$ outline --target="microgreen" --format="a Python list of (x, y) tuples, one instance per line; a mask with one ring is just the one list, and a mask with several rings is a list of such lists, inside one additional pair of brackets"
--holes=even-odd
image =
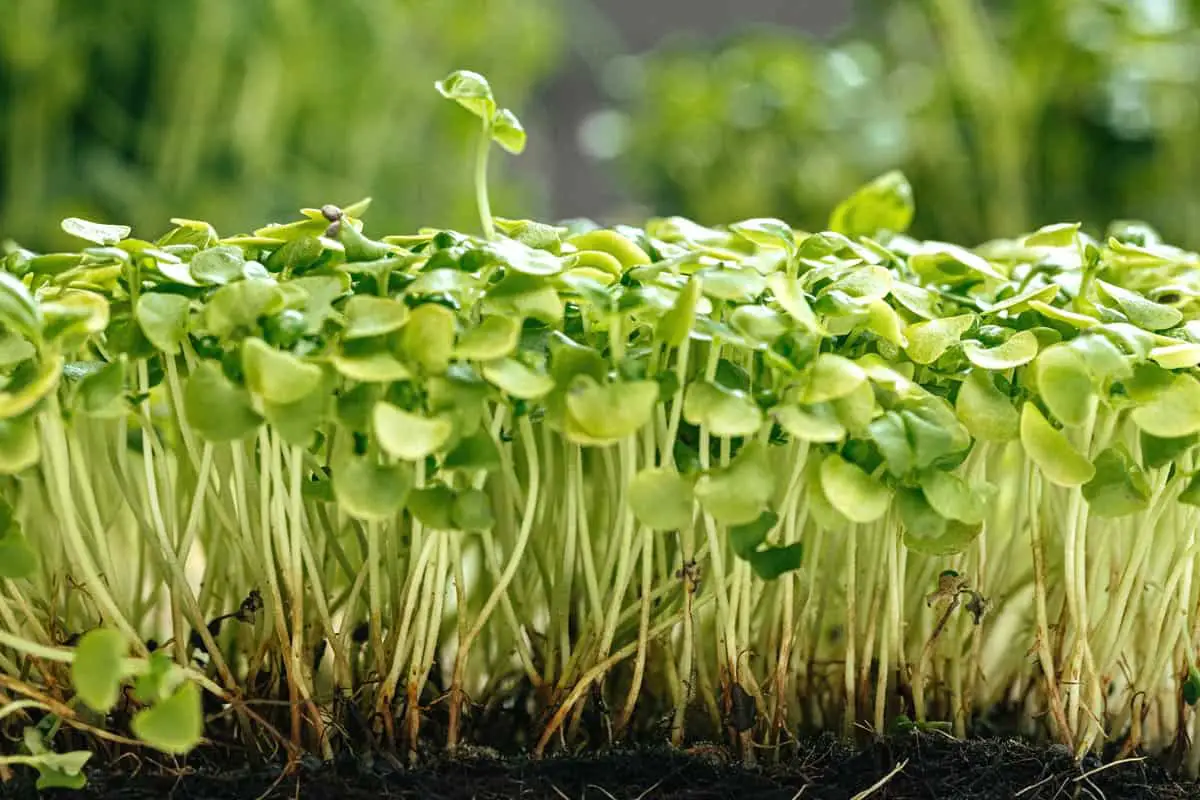
[[(1081, 261), (1045, 257), (1084, 241), (1072, 224), (976, 249), (900, 236), (912, 211), (903, 179), (893, 175), (858, 192), (835, 215), (838, 230), (807, 234), (761, 217), (712, 228), (678, 217), (607, 230), (498, 219), (484, 237), (444, 229), (381, 237), (362, 220), (367, 204), (304, 210), (301, 219), (222, 239), (201, 223), (182, 222), (153, 248), (105, 227), (70, 225), (95, 240), (60, 272), (0, 272), (0, 616), (0, 669), (163, 751), (175, 755), (231, 732), (265, 732), (241, 698), (293, 697), (270, 727), (332, 759), (360, 714), (392, 721), (394, 743), (418, 753), (430, 734), (421, 709), (439, 662), (449, 709), (448, 746), (476, 734), (475, 701), (499, 702), (512, 674), (539, 686), (535, 751), (583, 736), (567, 716), (595, 691), (627, 726), (669, 716), (674, 741), (705, 733), (702, 708), (739, 687), (792, 727), (808, 719), (797, 695), (822, 705), (822, 725), (953, 718), (956, 735), (967, 731), (960, 704), (987, 710), (1022, 690), (1030, 723), (1085, 751), (1125, 723), (1135, 696), (1190, 697), (1190, 635), (1195, 622), (1200, 388), (1194, 359), (1199, 305), (1153, 293), (1142, 272), (1153, 268), (1161, 286), (1195, 282), (1195, 256), (1108, 241), (1087, 257), (1095, 279), (1080, 281)], [(461, 75), (441, 89), (491, 125), (498, 113), (485, 84)], [(76, 783), (78, 768), (40, 744), (19, 762)], [(749, 752), (775, 735), (756, 715), (736, 741)], [(1166, 746), (1179, 731), (1164, 721), (1146, 740)], [(911, 707), (892, 707), (898, 667)], [(114, 276), (80, 287), (83, 264)], [(229, 711), (205, 715), (205, 692)], [(858, 700), (875, 673), (874, 707)], [(69, 662), (69, 682), (51, 670)]]

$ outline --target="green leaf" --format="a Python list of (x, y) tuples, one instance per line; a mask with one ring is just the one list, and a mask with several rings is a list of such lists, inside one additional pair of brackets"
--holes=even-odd
[(1142, 457), (1146, 466), (1155, 469), (1167, 465), (1200, 444), (1200, 435), (1194, 434), (1182, 437), (1161, 438), (1142, 431), (1140, 435), (1141, 451)]
[(1131, 411), (1131, 419), (1142, 431), (1164, 438), (1188, 436), (1200, 432), (1200, 381), (1188, 374), (1178, 374), (1169, 386), (1150, 402)]
[(568, 414), (568, 437), (573, 441), (584, 444), (607, 444), (631, 435), (650, 422), (659, 394), (658, 382), (650, 380), (628, 381), (602, 384), (587, 375), (582, 374), (575, 377), (567, 390), (566, 403)]
[(339, 507), (351, 516), (361, 520), (378, 521), (391, 519), (403, 509), (414, 482), (412, 467), (406, 463), (391, 465), (378, 464), (367, 457), (350, 455), (335, 459), (332, 468), (333, 486)]
[(255, 329), (260, 318), (271, 316), (283, 310), (285, 301), (283, 292), (274, 281), (263, 279), (247, 279), (221, 287), (212, 294), (204, 307), (203, 316), (206, 329), (217, 338), (226, 339), (236, 334), (244, 335)]
[(694, 324), (697, 304), (701, 296), (701, 279), (692, 277), (679, 293), (672, 308), (657, 323), (656, 334), (668, 347), (677, 348), (689, 337)]
[(926, 285), (957, 285), (974, 282), (984, 279), (1000, 282), (1007, 280), (988, 260), (963, 247), (941, 242), (930, 242), (922, 245), (920, 249), (911, 255), (908, 262), (909, 266)]
[(1049, 411), (1065, 424), (1075, 426), (1083, 424), (1093, 412), (1095, 396), (1093, 385), (1086, 363), (1076, 350), (1062, 344), (1051, 346), (1042, 352), (1034, 363), (1034, 376), (1038, 390)]
[(526, 143), (526, 132), (516, 115), (506, 107), (498, 110), (492, 120), (491, 129), (491, 138), (504, 149), (511, 154), (519, 154), (524, 151)]
[(903, 174), (897, 171), (892, 171), (878, 177), (858, 190), (836, 207), (829, 221), (830, 230), (851, 237), (866, 237), (875, 238), (880, 232), (905, 233), (912, 221), (915, 209), (912, 188)]
[(501, 238), (488, 243), (487, 250), (501, 263), (521, 274), (542, 277), (558, 275), (564, 268), (564, 260), (547, 251), (531, 247), (517, 240)]
[(416, 520), (428, 528), (436, 530), (452, 530), (456, 528), (454, 517), (455, 494), (452, 489), (440, 483), (410, 491), (408, 499), (408, 510)]
[(501, 468), (502, 462), (499, 450), (495, 442), (486, 430), (480, 429), (471, 435), (460, 439), (443, 460), (443, 468), (448, 469), (474, 470), (481, 471), (495, 471)]
[(1002, 442), (1013, 440), (1019, 436), (1019, 414), (1011, 400), (996, 387), (993, 378), (985, 372), (970, 372), (959, 389), (955, 407), (957, 415), (972, 436), (980, 440)]
[(256, 429), (262, 420), (253, 408), (249, 394), (226, 377), (217, 363), (206, 360), (198, 366), (188, 379), (184, 391), (184, 405), (187, 422), (206, 442), (219, 443), (241, 439)]
[(827, 499), (834, 508), (852, 522), (865, 523), (875, 521), (885, 514), (891, 501), (891, 492), (886, 486), (857, 466), (832, 453), (822, 463), (820, 469), (821, 486)]
[(492, 315), (482, 319), (478, 325), (463, 332), (459, 337), (455, 349), (455, 356), (461, 359), (470, 359), (482, 361), (489, 361), (507, 357), (515, 351), (520, 341), (521, 321), (513, 317), (501, 315)]
[(138, 738), (162, 752), (175, 755), (185, 755), (199, 744), (203, 736), (203, 717), (200, 690), (194, 683), (186, 681), (171, 696), (150, 708), (138, 712), (131, 721), (131, 729)]
[(733, 551), (740, 558), (747, 559), (765, 542), (768, 535), (779, 522), (779, 515), (772, 511), (764, 511), (757, 519), (749, 523), (729, 527), (728, 532)]
[(791, 278), (783, 272), (776, 272), (768, 276), (767, 283), (775, 300), (786, 313), (808, 331), (819, 335), (823, 333), (822, 327), (806, 298), (799, 279)]
[(783, 406), (774, 410), (775, 418), (783, 429), (792, 436), (804, 441), (830, 443), (841, 441), (847, 435), (847, 430), (838, 417), (835, 409), (829, 404), (822, 403), (806, 406), (796, 404)]
[(619, 261), (624, 271), (636, 266), (651, 264), (652, 259), (638, 244), (618, 231), (600, 228), (570, 235), (566, 242), (581, 251), (594, 250), (610, 254)]
[(79, 640), (71, 667), (71, 679), (77, 695), (90, 709), (105, 714), (115, 706), (120, 696), (120, 685), (124, 677), (123, 660), (128, 652), (128, 645), (123, 634), (115, 630), (100, 628), (85, 633)]
[(695, 488), (695, 495), (702, 508), (719, 522), (728, 525), (739, 525), (751, 523), (764, 511), (775, 490), (775, 473), (772, 469), (765, 446), (757, 440), (753, 440), (742, 448), (727, 467), (714, 469), (698, 478)]
[(140, 702), (147, 705), (152, 704), (161, 699), (174, 666), (173, 660), (161, 649), (150, 654), (148, 670), (135, 679), (134, 690), (135, 698)]
[(802, 566), (803, 548), (802, 543), (793, 543), (785, 546), (773, 546), (751, 552), (747, 558), (752, 569), (759, 578), (765, 581), (774, 580), (786, 573), (797, 570)]
[(849, 396), (867, 380), (866, 374), (860, 366), (847, 358), (830, 353), (822, 353), (815, 360), (799, 390), (797, 399), (801, 402), (809, 404), (831, 401)]
[(1177, 308), (1152, 302), (1139, 294), (1097, 279), (1095, 283), (1100, 291), (1119, 306), (1132, 323), (1146, 330), (1155, 331), (1176, 327), (1183, 319), (1183, 314)]
[(412, 371), (389, 351), (383, 348), (363, 353), (351, 355), (341, 354), (332, 357), (332, 363), (337, 372), (352, 380), (373, 383), (387, 383), (406, 380), (412, 377)]
[(1151, 491), (1149, 483), (1142, 469), (1122, 446), (1117, 445), (1102, 452), (1094, 461), (1095, 476), (1080, 489), (1093, 515), (1107, 518), (1124, 516), (1148, 509)]
[(746, 305), (737, 307), (730, 316), (729, 322), (733, 328), (751, 341), (772, 344), (791, 328), (787, 318), (781, 313), (760, 305)]
[(80, 218), (71, 217), (63, 220), (61, 224), (62, 230), (72, 236), (103, 246), (115, 245), (130, 235), (132, 228), (122, 225), (111, 225), (91, 222)]
[(408, 323), (401, 332), (401, 347), (407, 359), (412, 363), (418, 364), (429, 374), (441, 374), (446, 371), (453, 353), (456, 323), (454, 313), (438, 303), (425, 303), (412, 310)]
[(311, 443), (319, 428), (331, 415), (333, 397), (330, 386), (324, 384), (295, 402), (286, 404), (277, 404), (264, 401), (263, 412), (265, 419), (286, 442), (295, 446), (308, 447)]
[(18, 527), (11, 527), (0, 535), (0, 578), (15, 580), (32, 577), (36, 572), (38, 567), (38, 557)]
[(272, 404), (283, 405), (297, 402), (314, 391), (321, 384), (322, 374), (320, 367), (303, 361), (294, 355), (273, 348), (261, 339), (249, 337), (242, 345), (242, 363), (247, 389)]
[(1028, 247), (1048, 247), (1052, 248), (1071, 247), (1076, 245), (1081, 225), (1077, 223), (1060, 223), (1044, 226), (1024, 238), (1022, 243)]
[(682, 415), (690, 424), (707, 426), (711, 435), (729, 437), (755, 435), (762, 426), (764, 419), (761, 409), (745, 392), (730, 390), (715, 384), (704, 382), (697, 382), (689, 386), (686, 391)]
[(930, 507), (943, 517), (972, 525), (980, 524), (984, 521), (985, 505), (985, 498), (960, 477), (954, 474), (933, 469), (923, 474), (920, 479), (921, 489)]
[(444, 97), (454, 101), (481, 119), (490, 122), (495, 114), (496, 107), (491, 88), (486, 78), (476, 72), (465, 70), (457, 70), (435, 83), (436, 90)]
[(975, 340), (967, 340), (963, 342), (963, 353), (970, 362), (981, 369), (1000, 371), (1012, 369), (1032, 361), (1038, 354), (1038, 341), (1036, 335), (1029, 331), (1019, 331), (1000, 345), (990, 348)]
[(135, 317), (147, 340), (159, 350), (169, 354), (178, 352), (180, 344), (187, 338), (189, 321), (190, 301), (185, 297), (180, 295), (152, 292), (143, 294), (139, 297), (135, 313)]
[(453, 423), (446, 417), (427, 417), (406, 411), (390, 403), (381, 401), (375, 405), (373, 413), (373, 428), (381, 448), (391, 456), (409, 461), (421, 460), (441, 449), (453, 434)]
[(366, 295), (357, 295), (350, 298), (344, 309), (345, 319), (343, 339), (352, 340), (385, 335), (403, 327), (409, 320), (408, 306), (396, 300)]
[(64, 363), (61, 355), (43, 358), (40, 363), (26, 362), (10, 377), (8, 385), (0, 393), (0, 419), (11, 419), (22, 415), (34, 408), (39, 402), (56, 388), (60, 380)]
[(1050, 482), (1060, 486), (1069, 487), (1081, 486), (1091, 480), (1096, 472), (1093, 465), (1073, 447), (1065, 434), (1051, 425), (1032, 402), (1026, 402), (1022, 409), (1020, 423), (1020, 439), (1027, 455), (1035, 463)]
[(628, 491), (629, 505), (636, 517), (643, 525), (656, 530), (677, 530), (691, 525), (694, 512), (694, 483), (669, 467), (648, 467), (636, 474), (630, 482)]
[(216, 285), (225, 285), (243, 278), (246, 260), (240, 247), (229, 245), (219, 245), (198, 252), (192, 259), (189, 266), (190, 275), (201, 284)]
[(772, 218), (753, 218), (734, 223), (728, 228), (760, 247), (781, 249), (790, 254), (795, 251), (796, 247), (795, 235), (791, 227), (784, 221)]
[(40, 336), (42, 320), (38, 306), (29, 290), (21, 280), (8, 272), (0, 271), (0, 322), (28, 339), (37, 340)]
[(1200, 365), (1200, 343), (1182, 343), (1155, 347), (1148, 356), (1161, 366), (1167, 369), (1186, 369)]
[(75, 387), (74, 397), (76, 410), (90, 416), (111, 418), (119, 416), (125, 411), (125, 382), (126, 372), (124, 358), (104, 365), (84, 376)]
[(29, 413), (22, 416), (5, 419), (0, 419), (0, 475), (15, 475), (33, 466), (40, 460), (41, 452), (35, 413)]
[(956, 316), (919, 322), (908, 326), (904, 332), (909, 344), (905, 349), (907, 354), (915, 363), (925, 365), (934, 363), (948, 350), (959, 342), (961, 338), (975, 323), (975, 315), (965, 314)]
[(525, 400), (535, 400), (544, 396), (554, 389), (555, 385), (554, 379), (550, 376), (532, 369), (516, 359), (506, 358), (484, 364), (481, 370), (484, 378), (508, 395)]
[(489, 496), (482, 490), (471, 488), (455, 493), (451, 513), (453, 525), (456, 530), (467, 532), (479, 532), (489, 530), (495, 526), (495, 520)]

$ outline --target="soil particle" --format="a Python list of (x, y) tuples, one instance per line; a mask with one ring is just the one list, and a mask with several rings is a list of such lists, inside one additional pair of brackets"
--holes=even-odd
[[(220, 800), (306, 798), (312, 800), (364, 800), (368, 798), (474, 800), (513, 798), (528, 800), (652, 800), (667, 798), (708, 800), (848, 800), (892, 774), (868, 796), (873, 800), (953, 799), (960, 800), (1166, 800), (1200, 797), (1200, 784), (1179, 780), (1150, 758), (1105, 764), (1092, 757), (1077, 765), (1064, 749), (1032, 745), (1015, 739), (983, 739), (961, 742), (942, 735), (911, 733), (853, 748), (827, 736), (804, 741), (773, 765), (765, 752), (759, 768), (747, 769), (714, 754), (722, 748), (613, 750), (588, 756), (560, 756), (539, 761), (497, 757), (481, 750), (460, 758), (431, 760), (415, 768), (403, 768), (391, 759), (355, 759), (328, 766), (309, 759), (285, 776), (282, 769), (204, 763), (196, 757), (172, 769), (143, 762), (134, 774), (100, 770), (91, 773), (89, 787), (82, 792), (56, 795), (111, 800)], [(30, 782), (15, 782), (0, 787), (0, 797), (37, 797)]]

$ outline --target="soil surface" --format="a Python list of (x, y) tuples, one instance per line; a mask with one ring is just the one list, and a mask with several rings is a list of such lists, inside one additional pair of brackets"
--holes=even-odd
[[(1107, 762), (1091, 758), (1077, 765), (1064, 748), (1039, 747), (1014, 739), (984, 739), (960, 742), (938, 734), (902, 734), (856, 750), (827, 737), (807, 741), (780, 763), (748, 768), (728, 762), (722, 748), (616, 750), (591, 756), (561, 756), (538, 761), (482, 755), (433, 761), (411, 769), (379, 761), (372, 764), (356, 761), (333, 766), (306, 762), (288, 776), (279, 768), (227, 767), (125, 763), (131, 773), (92, 772), (88, 790), (55, 796), (125, 800), (235, 800), (261, 798), (307, 798), (313, 800), (364, 800), (368, 798), (482, 800), (517, 798), (526, 800), (647, 800), (682, 797), (691, 800), (847, 800), (857, 796), (880, 800), (906, 800), (919, 798), (1055, 800), (1119, 800), (1200, 798), (1200, 784), (1173, 778), (1163, 766), (1151, 759)], [(0, 785), (0, 797), (37, 797), (30, 782)]]

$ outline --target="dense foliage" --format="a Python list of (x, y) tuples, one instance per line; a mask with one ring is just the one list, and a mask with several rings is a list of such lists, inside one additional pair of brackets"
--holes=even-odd
[(382, 237), (362, 226), (368, 203), (305, 209), (301, 219), (231, 236), (186, 218), (156, 239), (133, 238), (130, 228), (70, 218), (62, 226), (84, 249), (59, 253), (9, 252), (0, 271), (0, 523), (0, 722), (20, 745), (0, 767), (35, 766), (44, 785), (79, 785), (89, 746), (113, 755), (140, 742), (175, 755), (209, 741), (323, 754), (478, 742), (550, 750), (633, 736), (683, 741), (724, 736), (748, 757), (782, 753), (801, 730), (944, 726), (960, 736), (1000, 707), (1019, 710), (1020, 725), (1086, 752), (1109, 740), (1158, 750), (1197, 732), (1197, 507), (1200, 503), (1200, 259), (1129, 223), (1096, 240), (1067, 223), (976, 249), (911, 238), (912, 190), (899, 173), (883, 174), (836, 207), (823, 232), (804, 232), (764, 217), (711, 228), (674, 216), (612, 229), (492, 218), (484, 182), (490, 143), (520, 153), (525, 132), (478, 74), (456, 72), (437, 86), (480, 125), (476, 164), (483, 237), (440, 228)]
[[(0, 35), (0, 234), (44, 250), (69, 246), (53, 221), (68, 216), (120, 219), (139, 227), (158, 228), (173, 213), (207, 220), (224, 228), (287, 215), (298, 205), (373, 194), (376, 214), (401, 226), (470, 224), (471, 196), (461, 190), (470, 173), (458, 159), (472, 131), (464, 119), (436, 117), (426, 97), (428, 83), (458, 64), (469, 64), (501, 81), (518, 103), (557, 65), (562, 49), (560, 5), (552, 0), (438, 0), (366, 0), (332, 5), (316, 0), (202, 0), (94, 2), (90, 0), (20, 0), (5, 3)], [(499, 188), (507, 207), (537, 206), (537, 183), (512, 179)]]
[(919, 235), (974, 244), (994, 236), (1012, 236), (1045, 219), (1080, 219), (1097, 235), (1109, 221), (1133, 216), (1151, 220), (1170, 238), (1192, 247), (1200, 243), (1200, 202), (1192, 189), (1200, 175), (1193, 145), (1200, 123), (1194, 88), (1200, 78), (1200, 3), (1191, 1), (1026, 0), (985, 3), (950, 0), (868, 3), (844, 35), (829, 43), (806, 39), (791, 31), (761, 29), (721, 41), (687, 41), (640, 58), (615, 61), (608, 82), (626, 141), (618, 157), (624, 177), (650, 206), (709, 223), (760, 215), (778, 216), (800, 226), (819, 226), (832, 203), (885, 169), (903, 169), (922, 199), (913, 230)]

